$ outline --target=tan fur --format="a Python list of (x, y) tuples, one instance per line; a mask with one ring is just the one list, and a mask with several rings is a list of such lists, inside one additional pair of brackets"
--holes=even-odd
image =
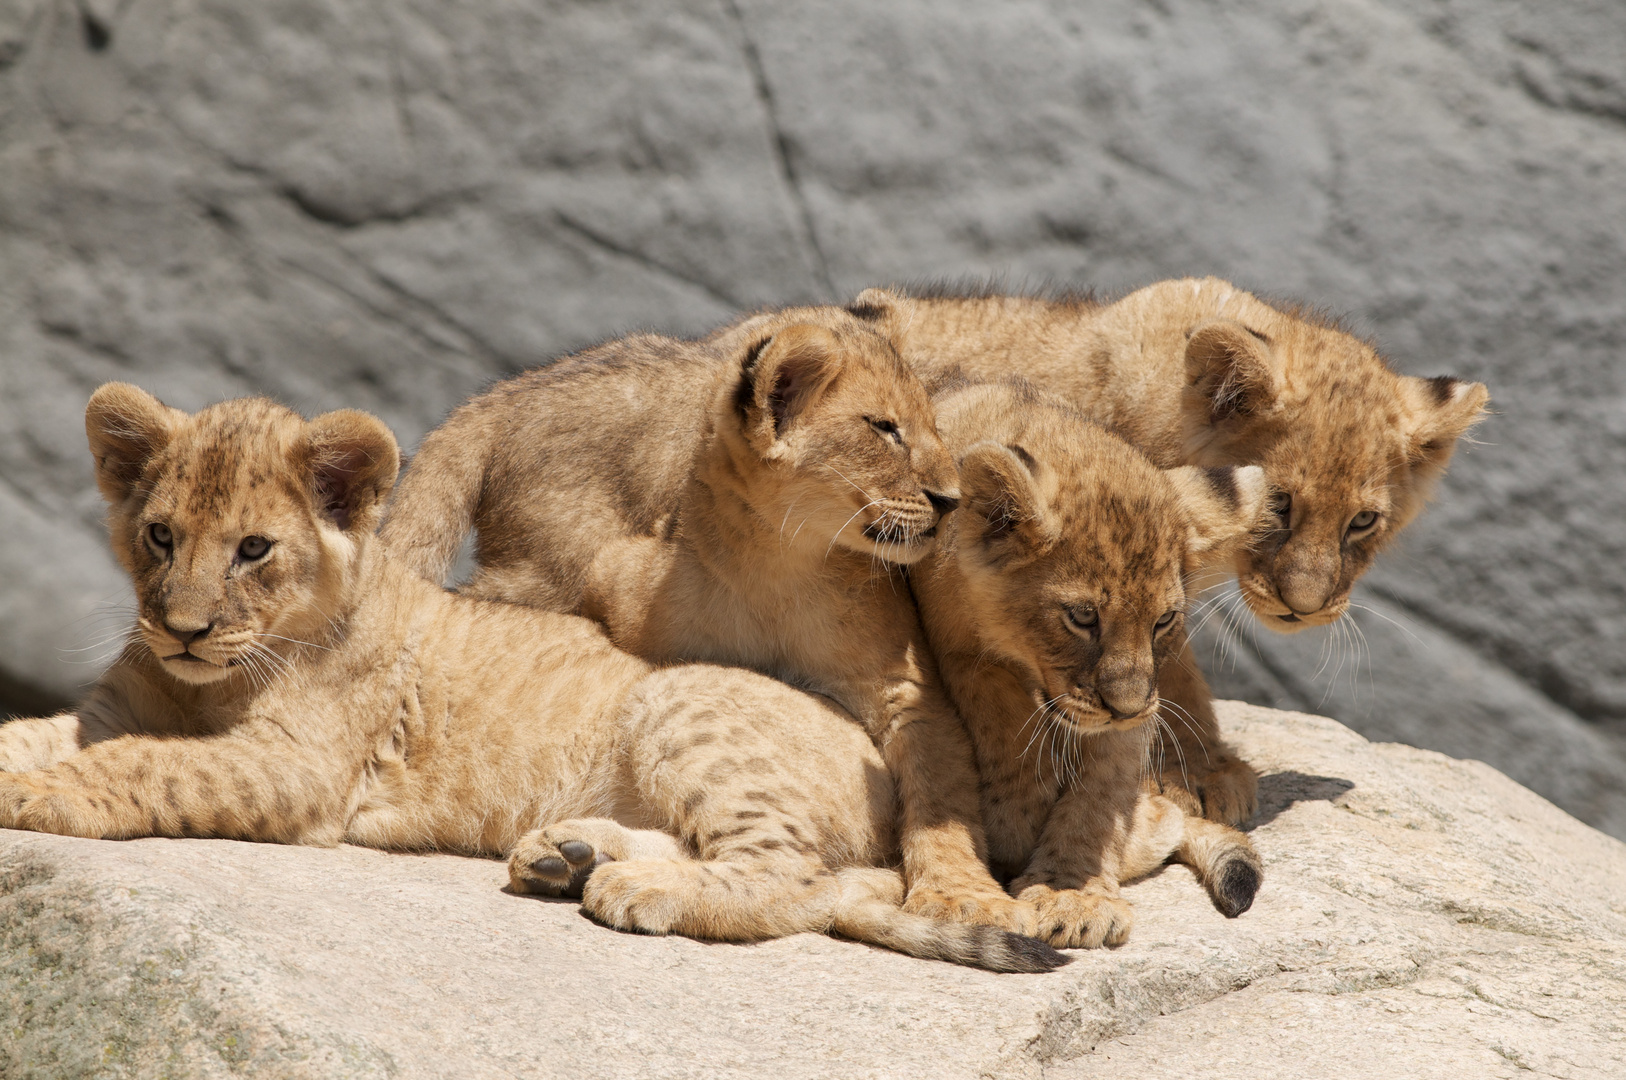
[(1258, 467), (1159, 470), (1131, 446), (1086, 421), (1070, 406), (1020, 383), (961, 387), (936, 398), (943, 439), (959, 456), (964, 505), (945, 528), (939, 548), (911, 570), (921, 614), (951, 697), (971, 730), (980, 771), (983, 812), (993, 867), (1018, 898), (1034, 902), (1040, 911), (1040, 936), (1059, 947), (1117, 944), (1127, 935), (1133, 916), (1118, 887), (1175, 855), (1195, 868), (1221, 910), (1232, 916), (1247, 908), (1259, 879), (1259, 861), (1245, 837), (1227, 826), (1184, 814), (1174, 801), (1142, 790), (1163, 706), (1158, 693), (1160, 671), (1181, 649), (1187, 577), (1208, 558), (1246, 540), (1267, 514), (1264, 476)]
[(467, 593), (575, 612), (602, 620), (616, 644), (652, 661), (698, 660), (745, 665), (833, 699), (854, 716), (880, 749), (900, 791), (902, 851), (910, 911), (1025, 931), (1034, 925), (1033, 908), (1010, 899), (987, 872), (976, 798), (974, 765), (964, 728), (945, 699), (899, 569), (928, 552), (938, 520), (958, 496), (953, 463), (938, 438), (928, 396), (885, 339), (839, 308), (791, 309), (759, 320), (754, 332), (723, 343), (632, 337), (511, 380), (465, 405), (428, 437), (404, 479), (381, 535), (432, 579), (439, 581), (468, 526), (476, 528), (479, 569)]
[[(1350, 588), (1379, 552), (1417, 513), (1448, 462), (1457, 439), (1483, 415), (1488, 393), (1482, 384), (1396, 375), (1369, 345), (1312, 314), (1275, 308), (1217, 278), (1163, 281), (1104, 306), (1085, 299), (1050, 300), (997, 295), (908, 297), (899, 291), (868, 289), (851, 307), (893, 338), (901, 354), (934, 386), (958, 374), (981, 380), (1017, 375), (1067, 399), (1138, 446), (1160, 467), (1259, 465), (1280, 501), (1279, 527), (1254, 544), (1228, 553), (1243, 597), (1259, 620), (1285, 633), (1335, 620), (1348, 610)], [(1254, 812), (1256, 780), (1250, 768), (1218, 746), (1208, 691), (1187, 648), (1173, 667), (1164, 693), (1191, 713), (1192, 730), (1180, 729), (1181, 746), (1165, 742), (1166, 758), (1186, 757), (1190, 783), (1166, 775), (1168, 794), (1221, 820), (1241, 821)]]
[[(133, 580), (141, 617), (127, 647), (75, 714), (0, 725), (0, 825), (93, 837), (194, 836), (502, 854), (587, 819), (621, 831), (666, 829), (655, 855), (600, 869), (583, 901), (589, 912), (619, 928), (741, 940), (828, 929), (921, 955), (1009, 971), (1049, 970), (1063, 960), (1040, 944), (995, 929), (932, 921), (900, 910), (893, 787), (879, 754), (845, 714), (822, 700), (745, 670), (696, 665), (659, 670), (615, 648), (589, 620), (452, 595), (394, 561), (370, 536), (399, 465), (394, 436), (373, 416), (332, 412), (309, 422), (265, 400), (244, 398), (188, 416), (125, 384), (108, 384), (92, 398), (86, 420), (117, 554)], [(534, 858), (513, 864), (514, 881), (525, 882)]]

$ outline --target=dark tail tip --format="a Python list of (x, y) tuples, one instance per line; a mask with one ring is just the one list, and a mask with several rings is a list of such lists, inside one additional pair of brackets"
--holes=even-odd
[(1063, 954), (1044, 942), (1037, 939), (1006, 931), (1000, 931), (1000, 963), (996, 970), (1020, 973), (1040, 973), (1052, 971), (1071, 962), (1072, 958)]
[(1211, 893), (1215, 905), (1220, 912), (1229, 918), (1235, 918), (1248, 910), (1251, 906), (1262, 880), (1260, 869), (1244, 859), (1234, 859), (1225, 865)]

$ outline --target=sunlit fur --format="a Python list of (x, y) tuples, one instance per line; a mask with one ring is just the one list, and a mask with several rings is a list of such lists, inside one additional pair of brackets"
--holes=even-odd
[(879, 747), (902, 793), (901, 842), (910, 910), (1022, 931), (1033, 926), (1033, 912), (1002, 892), (985, 867), (970, 746), (931, 666), (901, 569), (930, 550), (933, 530), (959, 493), (953, 462), (938, 437), (930, 400), (886, 339), (840, 308), (798, 308), (750, 318), (700, 343), (642, 336), (624, 339), (505, 382), (458, 409), (426, 440), (408, 470), (381, 533), (385, 542), (438, 582), (467, 530), (476, 529), (476, 571), (466, 593), (586, 615), (604, 623), (617, 645), (654, 662), (696, 660), (743, 665), (832, 698), (855, 717)]
[(1120, 882), (1148, 872), (1172, 855), (1192, 864), (1222, 910), (1233, 915), (1250, 903), (1260, 864), (1243, 834), (1184, 812), (1160, 793), (1152, 760), (1154, 724), (1166, 723), (1157, 690), (1159, 675), (1180, 651), (1188, 577), (1207, 557), (1247, 543), (1266, 512), (1265, 481), (1259, 468), (1160, 470), (1130, 445), (1083, 419), (1069, 404), (1020, 384), (962, 386), (936, 398), (943, 438), (959, 457), (964, 505), (946, 527), (938, 549), (910, 571), (925, 626), (951, 696), (970, 729), (979, 764), (983, 812), (993, 866), (1015, 895), (1039, 907), (1041, 936), (1058, 946), (1117, 944), (1128, 932), (1133, 916), (1118, 892)]
[[(1217, 278), (1162, 281), (1105, 306), (1080, 296), (1055, 300), (1001, 295), (867, 290), (854, 305), (892, 336), (901, 354), (932, 382), (957, 371), (978, 379), (1018, 375), (1063, 396), (1134, 443), (1160, 465), (1260, 465), (1272, 489), (1292, 501), (1280, 528), (1232, 558), (1243, 598), (1270, 629), (1289, 632), (1334, 621), (1346, 612), (1351, 587), (1379, 552), (1417, 513), (1447, 464), (1457, 439), (1482, 416), (1488, 395), (1484, 385), (1444, 377), (1426, 379), (1395, 374), (1371, 346), (1311, 311), (1274, 307)], [(1367, 510), (1377, 515), (1371, 528), (1351, 528)]]
[[(511, 876), (520, 891), (554, 892), (532, 874), (543, 835), (658, 837), (655, 851), (623, 849), (578, 891), (589, 914), (621, 929), (743, 941), (826, 929), (921, 956), (1007, 971), (1049, 971), (1064, 960), (1042, 944), (992, 928), (951, 923), (901, 911), (893, 783), (869, 739), (830, 703), (744, 669), (691, 665), (658, 670), (614, 647), (590, 620), (452, 595), (394, 561), (370, 536), (399, 465), (394, 436), (374, 417), (346, 410), (309, 421), (260, 398), (227, 402), (188, 416), (125, 384), (108, 384), (89, 403), (87, 425), (118, 555), (132, 574), (143, 626), (75, 713), (0, 724), (0, 826), (94, 837), (183, 836), (504, 854), (518, 847)], [(195, 661), (172, 659), (182, 641), (165, 624), (188, 636)], [(152, 524), (164, 524), (167, 543), (153, 543)]]

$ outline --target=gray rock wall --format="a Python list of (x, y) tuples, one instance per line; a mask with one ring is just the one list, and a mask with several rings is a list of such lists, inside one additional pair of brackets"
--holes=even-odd
[(768, 4), (755, 0), (569, 3), (317, 0), (12, 0), (0, 8), (0, 522), (0, 694), (17, 710), (67, 698), (94, 673), (102, 642), (126, 617), (124, 583), (103, 547), (79, 413), (91, 388), (109, 378), (133, 379), (182, 408), (256, 390), (309, 410), (350, 405), (379, 411), (409, 445), (459, 399), (496, 377), (599, 338), (645, 327), (697, 332), (748, 306), (847, 296), (870, 283), (998, 274), (1014, 285), (1058, 281), (1120, 290), (1168, 275), (1209, 273), (1346, 312), (1408, 373), (1467, 375), (1490, 383), (1496, 415), (1457, 462), (1434, 508), (1372, 576), (1358, 623), (1372, 640), (1370, 661), (1352, 640), (1234, 636), (1219, 687), (1278, 704), (1325, 709), (1373, 734), (1487, 759), (1588, 819), (1626, 836), (1625, 759), (1608, 733), (1626, 728), (1626, 374), (1616, 361), (1626, 330), (1626, 7), (1604, 0), (1519, 5), (1505, 0), (1021, 3)]

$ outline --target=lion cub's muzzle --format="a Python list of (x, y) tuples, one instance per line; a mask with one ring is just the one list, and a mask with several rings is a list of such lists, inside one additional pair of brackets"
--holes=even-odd
[(920, 497), (878, 501), (879, 514), (863, 529), (864, 536), (875, 543), (905, 546), (928, 542), (937, 536), (937, 527), (943, 518), (960, 504), (958, 493), (942, 494), (927, 490)]
[(1097, 693), (1077, 688), (1073, 693), (1062, 696), (1052, 703), (1052, 710), (1064, 719), (1075, 732), (1085, 735), (1132, 729), (1152, 718), (1161, 702), (1155, 692), (1146, 698), (1144, 706), (1127, 711), (1110, 705)]

